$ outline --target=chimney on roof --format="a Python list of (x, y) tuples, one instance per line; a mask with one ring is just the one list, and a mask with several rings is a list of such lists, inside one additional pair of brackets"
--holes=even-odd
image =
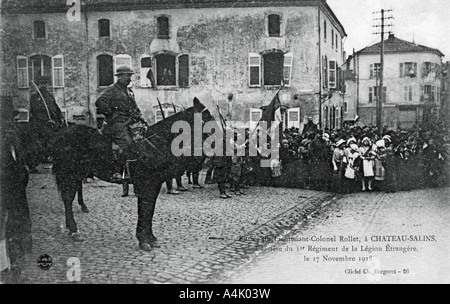
[(395, 38), (394, 33), (390, 32), (389, 35), (388, 39), (394, 39)]

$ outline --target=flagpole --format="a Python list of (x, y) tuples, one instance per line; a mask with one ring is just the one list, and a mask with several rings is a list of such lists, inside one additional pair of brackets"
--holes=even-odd
[(164, 120), (165, 120), (165, 116), (162, 106), (158, 97), (157, 98), (157, 99), (159, 106), (163, 119)]
[[(277, 91), (275, 95), (276, 96), (278, 95), (281, 90), (282, 90), (285, 85), (285, 82), (283, 81), (280, 87)], [(249, 139), (253, 136), (259, 125), (261, 120), (259, 120), (256, 126), (249, 137)]]
[(172, 103), (173, 109), (176, 114), (177, 112), (176, 108), (173, 102)]

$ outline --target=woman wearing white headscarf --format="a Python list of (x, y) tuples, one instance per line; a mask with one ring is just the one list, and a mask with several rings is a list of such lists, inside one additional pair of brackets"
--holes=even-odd
[(366, 191), (366, 181), (368, 181), (367, 189), (372, 192), (372, 185), (375, 174), (374, 169), (374, 161), (376, 157), (376, 146), (373, 145), (368, 137), (364, 137), (361, 143), (361, 147), (359, 149), (360, 156), (362, 160), (362, 191)]
[(344, 176), (346, 180), (345, 184), (347, 184), (346, 190), (348, 194), (354, 187), (353, 185), (356, 178), (354, 163), (355, 160), (359, 157), (358, 146), (356, 143), (356, 139), (352, 138), (347, 141), (348, 148), (344, 149), (343, 166), (345, 166)]

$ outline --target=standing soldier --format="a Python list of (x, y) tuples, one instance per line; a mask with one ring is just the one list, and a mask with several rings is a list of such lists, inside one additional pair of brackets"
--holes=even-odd
[(110, 136), (116, 145), (112, 145), (115, 157), (115, 164), (114, 173), (110, 180), (114, 182), (123, 182), (122, 173), (125, 167), (126, 157), (128, 148), (132, 142), (132, 139), (128, 128), (130, 124), (134, 122), (143, 121), (141, 112), (136, 103), (133, 91), (128, 86), (131, 81), (131, 77), (134, 73), (128, 66), (119, 66), (116, 71), (117, 81), (103, 92), (96, 101), (97, 111), (98, 114), (103, 114), (105, 118), (103, 130), (103, 134)]

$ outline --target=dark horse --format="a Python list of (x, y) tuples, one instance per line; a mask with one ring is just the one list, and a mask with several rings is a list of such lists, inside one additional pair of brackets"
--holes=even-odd
[[(190, 127), (189, 134), (194, 134), (194, 119), (200, 120), (195, 125), (196, 129), (200, 123), (200, 130), (206, 121), (215, 121), (208, 109), (195, 97), (194, 106), (173, 115), (149, 127), (143, 135), (143, 139), (136, 140), (131, 146), (130, 152), (136, 160), (132, 167), (131, 173), (138, 202), (138, 219), (136, 233), (140, 249), (150, 251), (152, 247), (159, 247), (157, 240), (152, 231), (152, 221), (155, 209), (155, 204), (163, 182), (170, 178), (174, 177), (180, 168), (185, 168), (190, 162), (195, 161), (198, 157), (193, 156), (194, 145), (183, 146), (191, 151), (191, 156), (175, 156), (172, 152), (172, 141), (187, 130), (176, 128), (172, 134), (172, 125), (177, 122), (184, 122), (181, 125)], [(108, 182), (113, 173), (113, 155), (110, 139), (99, 133), (97, 129), (82, 125), (70, 126), (58, 134), (53, 143), (53, 171), (58, 189), (61, 193), (65, 208), (66, 225), (75, 242), (84, 240), (79, 234), (72, 210), (72, 203), (76, 193), (87, 174), (91, 172), (97, 177)], [(202, 144), (208, 135), (200, 131)]]

